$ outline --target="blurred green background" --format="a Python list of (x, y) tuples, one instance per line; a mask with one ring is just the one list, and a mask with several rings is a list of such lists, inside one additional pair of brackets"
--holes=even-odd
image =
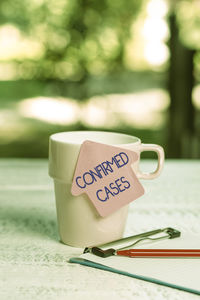
[(167, 157), (176, 158), (200, 158), (200, 6), (200, 1), (196, 0), (185, 1), (149, 0), (138, 1), (108, 0), (97, 1), (91, 0), (0, 0), (0, 157), (48, 157), (48, 136), (56, 132), (72, 130), (100, 130), (120, 132), (138, 136), (146, 143), (156, 143), (163, 146)]

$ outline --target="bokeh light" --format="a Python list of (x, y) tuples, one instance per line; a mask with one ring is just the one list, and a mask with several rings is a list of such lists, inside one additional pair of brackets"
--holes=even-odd
[(168, 11), (168, 8), (165, 0), (150, 0), (147, 6), (147, 16), (144, 22), (143, 31), (142, 31), (145, 41), (144, 51), (144, 55), (148, 62), (153, 65), (158, 66), (164, 64), (168, 60), (169, 56), (169, 52), (168, 48), (165, 43), (169, 37), (169, 31), (168, 26), (166, 20), (166, 15)]
[(25, 117), (38, 119), (47, 122), (57, 124), (70, 124), (78, 120), (78, 105), (75, 101), (68, 99), (56, 99), (44, 97), (35, 97), (37, 98), (27, 99), (23, 100), (19, 105), (19, 110), (21, 114)]
[(100, 97), (100, 96), (91, 98), (86, 105), (83, 111), (82, 117), (82, 121), (87, 124), (93, 127), (104, 126), (105, 123), (107, 127), (108, 126), (113, 127), (119, 124), (125, 124), (131, 126), (135, 128), (146, 128), (156, 129), (160, 128), (164, 125), (166, 120), (163, 117), (163, 111), (166, 111), (169, 106), (170, 102), (168, 94), (166, 91), (157, 89), (158, 90), (148, 90), (144, 92), (137, 93), (131, 94), (113, 94)]
[(0, 61), (6, 61), (14, 59), (28, 59), (26, 58), (33, 59), (40, 59), (43, 54), (44, 49), (43, 48), (41, 44), (37, 41), (30, 37), (31, 38), (24, 37), (20, 30), (15, 26), (11, 24), (5, 24), (0, 27)]

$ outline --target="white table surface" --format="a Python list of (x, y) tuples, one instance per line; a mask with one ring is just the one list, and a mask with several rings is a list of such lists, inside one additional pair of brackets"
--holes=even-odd
[[(48, 177), (47, 160), (29, 159), (0, 159), (0, 296), (0, 300), (19, 299), (40, 299), (44, 300), (59, 299), (86, 299), (90, 300), (107, 299), (143, 300), (147, 299), (158, 300), (166, 299), (173, 300), (200, 299), (199, 296), (120, 275), (67, 262), (69, 258), (80, 254), (83, 250), (60, 244), (57, 229), (55, 204), (52, 180)], [(185, 232), (200, 234), (200, 161), (184, 161), (172, 160), (166, 162), (162, 175), (157, 179), (150, 181), (142, 181), (146, 191), (145, 195), (132, 203), (130, 207), (125, 235), (131, 235), (150, 230), (170, 226)], [(154, 161), (146, 161), (142, 163), (143, 169), (149, 170), (154, 165)]]

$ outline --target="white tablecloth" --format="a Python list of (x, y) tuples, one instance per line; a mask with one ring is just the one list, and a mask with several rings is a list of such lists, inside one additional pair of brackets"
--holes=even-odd
[[(40, 299), (44, 300), (71, 299), (75, 300), (85, 299), (89, 300), (108, 299), (160, 300), (164, 299), (177, 300), (199, 299), (199, 296), (185, 292), (112, 273), (75, 264), (71, 264), (67, 262), (69, 258), (80, 254), (82, 249), (74, 248), (61, 244), (57, 233), (56, 214), (53, 187), (53, 183), (48, 176), (47, 161), (34, 159), (25, 160), (1, 159), (0, 164), (0, 270), (0, 300), (19, 299)], [(150, 230), (170, 226), (185, 232), (200, 234), (200, 161), (172, 161), (166, 161), (164, 171), (160, 177), (152, 181), (142, 181), (146, 191), (145, 195), (132, 203), (130, 207), (125, 235), (131, 235)], [(146, 161), (142, 163), (143, 169), (149, 170), (154, 165), (154, 161)]]

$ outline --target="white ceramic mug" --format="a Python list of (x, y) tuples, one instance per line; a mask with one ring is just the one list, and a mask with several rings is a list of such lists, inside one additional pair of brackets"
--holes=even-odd
[(54, 180), (57, 215), (59, 231), (62, 242), (71, 246), (82, 247), (103, 244), (121, 238), (123, 234), (126, 222), (128, 210), (128, 204), (106, 217), (100, 217), (86, 195), (74, 196), (71, 193), (71, 186), (79, 152), (81, 145), (85, 140), (89, 140), (110, 145), (118, 146), (135, 151), (139, 154), (144, 151), (153, 151), (157, 153), (158, 159), (157, 169), (151, 173), (142, 173), (139, 169), (139, 162), (140, 158), (134, 163), (132, 167), (138, 178), (145, 179), (152, 179), (158, 177), (163, 167), (164, 161), (164, 152), (161, 146), (153, 144), (142, 144), (139, 138), (129, 135), (109, 132), (97, 131), (75, 131), (71, 132), (63, 132), (54, 134), (50, 136), (49, 147), (49, 174)]

